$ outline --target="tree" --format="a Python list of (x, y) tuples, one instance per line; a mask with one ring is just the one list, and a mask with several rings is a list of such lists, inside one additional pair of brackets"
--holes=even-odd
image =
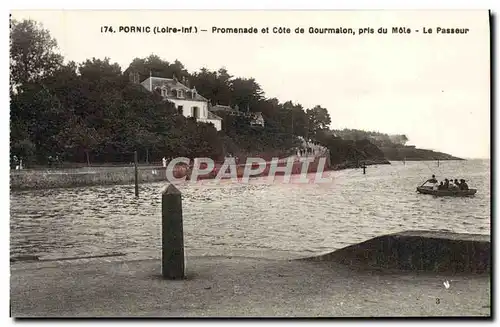
[(150, 73), (154, 77), (171, 78), (175, 75), (180, 82), (184, 78), (190, 80), (191, 76), (184, 66), (180, 61), (176, 60), (172, 64), (167, 61), (162, 59), (156, 55), (152, 54), (146, 58), (135, 58), (126, 70), (125, 70), (124, 74), (128, 79), (130, 73), (139, 73), (139, 81), (141, 82), (150, 77)]
[[(22, 86), (22, 92), (15, 93), (11, 100), (11, 144), (32, 144), (30, 152), (36, 156), (38, 161), (43, 161), (57, 150), (58, 141), (56, 136), (60, 128), (66, 124), (68, 117), (58, 98), (44, 84), (27, 84)], [(11, 155), (15, 155), (12, 151)]]
[(78, 158), (80, 162), (84, 160), (89, 164), (90, 164), (89, 152), (93, 151), (101, 142), (99, 133), (95, 128), (87, 126), (87, 124), (81, 119), (74, 117), (68, 124), (68, 128), (61, 129), (60, 133), (57, 138), (61, 142), (60, 147), (65, 150), (65, 153), (69, 153)]
[(197, 89), (198, 93), (209, 99), (212, 105), (220, 104), (225, 105), (232, 105), (232, 92), (231, 79), (232, 77), (225, 68), (220, 68), (217, 72), (208, 70), (207, 68), (202, 68), (199, 72), (195, 73), (191, 78), (193, 86)]
[(401, 135), (401, 139), (400, 137), (401, 143), (403, 145), (405, 145), (409, 140), (405, 134)]
[(292, 103), (292, 101), (287, 101), (280, 107), (283, 107), (279, 110), (280, 116), (280, 124), (283, 128), (282, 127), (282, 132), (290, 133), (299, 136), (306, 137), (309, 133), (309, 128), (308, 117), (306, 113), (301, 105)]
[(175, 75), (178, 80), (180, 81), (184, 78), (188, 79), (187, 80), (187, 84), (189, 84), (185, 86), (191, 87), (189, 79), (191, 77), (187, 70), (186, 70), (184, 65), (178, 60), (176, 59), (172, 65), (171, 63), (168, 67), (168, 73), (170, 73), (169, 79), (170, 78), (171, 78)]
[(91, 83), (98, 87), (111, 87), (110, 83), (111, 84), (128, 81), (123, 79), (121, 69), (117, 63), (111, 64), (110, 59), (106, 57), (104, 60), (93, 58), (91, 60), (87, 60), (79, 65), (78, 70), (81, 78), (86, 81)]
[(43, 27), (32, 20), (24, 20), (21, 22), (13, 20), (11, 25), (10, 36), (10, 87), (14, 90), (27, 83), (34, 83), (49, 75), (59, 68), (62, 64), (63, 58), (60, 54), (56, 53), (57, 47), (57, 43)]
[(318, 132), (322, 130), (328, 129), (329, 124), (331, 123), (331, 119), (327, 110), (318, 105), (311, 109), (307, 109), (306, 113), (308, 118), (309, 125), (309, 129), (310, 137), (314, 137)]
[(256, 108), (260, 100), (264, 99), (264, 93), (261, 88), (259, 84), (252, 78), (247, 79), (245, 78), (236, 78), (231, 81), (232, 95), (232, 103), (236, 105), (243, 111), (257, 111)]

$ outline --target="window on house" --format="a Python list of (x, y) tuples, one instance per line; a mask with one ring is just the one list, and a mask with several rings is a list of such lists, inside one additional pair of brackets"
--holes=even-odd
[(182, 98), (184, 97), (184, 93), (183, 90), (177, 90), (177, 96), (178, 98)]
[(183, 115), (183, 106), (179, 105), (177, 108), (178, 113), (182, 115)]
[(130, 78), (132, 82), (132, 83), (139, 84), (139, 74), (135, 72), (131, 72), (130, 74)]
[(162, 88), (161, 91), (161, 95), (165, 97), (166, 95), (167, 97), (167, 90), (164, 88)]
[(200, 118), (200, 111), (198, 107), (192, 107), (192, 117), (196, 118)]

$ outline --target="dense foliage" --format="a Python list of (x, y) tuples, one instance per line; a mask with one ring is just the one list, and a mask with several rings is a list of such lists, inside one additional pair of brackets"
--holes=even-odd
[(408, 142), (408, 138), (404, 135), (390, 135), (383, 133), (371, 131), (366, 131), (354, 129), (344, 129), (342, 130), (335, 130), (334, 133), (339, 137), (345, 140), (352, 140), (356, 141), (361, 140), (368, 140), (372, 143), (380, 147), (399, 147), (403, 146)]
[[(10, 65), (11, 127), (11, 157), (23, 158), (24, 162), (30, 164), (46, 164), (52, 161), (89, 163), (126, 162), (133, 160), (133, 152), (137, 150), (140, 160), (158, 161), (164, 156), (168, 157), (181, 156), (194, 157), (207, 156), (218, 160), (228, 152), (237, 155), (264, 153), (276, 155), (286, 154), (299, 144), (298, 136), (314, 139), (327, 130), (331, 120), (327, 110), (319, 106), (307, 109), (290, 101), (281, 103), (275, 98), (266, 98), (259, 84), (252, 78), (234, 78), (224, 67), (215, 72), (204, 68), (197, 72), (189, 73), (179, 60), (171, 64), (154, 55), (144, 58), (136, 58), (125, 71), (117, 64), (107, 59), (89, 59), (81, 63), (70, 62), (64, 63), (63, 58), (57, 51), (57, 43), (43, 27), (30, 20), (13, 21), (11, 27)], [(159, 95), (149, 92), (141, 86), (130, 82), (129, 75), (131, 71), (139, 72), (141, 81), (151, 75), (161, 77), (176, 77), (193, 87), (213, 104), (238, 106), (241, 111), (261, 112), (265, 120), (265, 128), (253, 127), (242, 117), (223, 117), (223, 131), (217, 132), (211, 124), (200, 123), (178, 114), (171, 104), (163, 100)]]
[[(391, 135), (352, 129), (330, 131), (331, 118), (327, 109), (318, 105), (312, 108), (305, 108), (300, 104), (267, 97), (255, 78), (234, 77), (224, 68), (214, 71), (205, 68), (193, 73), (188, 72), (180, 61), (168, 62), (155, 55), (144, 58), (135, 58), (125, 70), (108, 58), (100, 59), (92, 58), (80, 63), (68, 62), (57, 52), (57, 43), (44, 28), (32, 20), (12, 21), (10, 36), (11, 158), (21, 158), (28, 165), (68, 162), (87, 164), (132, 162), (136, 150), (141, 162), (160, 161), (162, 157), (210, 157), (219, 161), (229, 153), (241, 157), (250, 155), (283, 156), (294, 152), (301, 143), (299, 136), (329, 147), (332, 162), (356, 161), (372, 158), (382, 158), (384, 154), (378, 147), (385, 149), (402, 148), (408, 140), (405, 135)], [(261, 112), (265, 122), (265, 127), (252, 127), (248, 117), (221, 114), (223, 130), (217, 132), (213, 125), (198, 122), (180, 115), (170, 103), (163, 100), (159, 94), (149, 92), (140, 85), (131, 82), (131, 73), (138, 74), (140, 82), (150, 76), (175, 77), (208, 99), (212, 105), (221, 104), (239, 108), (243, 112)]]

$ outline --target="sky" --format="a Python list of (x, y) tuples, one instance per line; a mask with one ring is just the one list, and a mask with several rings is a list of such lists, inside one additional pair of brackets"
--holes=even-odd
[[(135, 57), (144, 58), (153, 53), (170, 62), (179, 59), (191, 74), (203, 67), (214, 70), (224, 67), (235, 77), (255, 78), (264, 91), (266, 97), (276, 97), (282, 102), (290, 100), (309, 108), (319, 105), (329, 110), (333, 129), (352, 128), (377, 131), (390, 134), (406, 134), (410, 144), (447, 153), (464, 158), (490, 158), (490, 68), (489, 19), (487, 11), (354, 11), (164, 11), (160, 10), (114, 11), (49, 11), (12, 11), (12, 19), (32, 19), (42, 24), (58, 42), (59, 50), (66, 60), (81, 62), (87, 59), (109, 57), (112, 62), (117, 62), (124, 71)], [(118, 31), (120, 26), (163, 27), (196, 26), (199, 33), (185, 34), (122, 33)], [(352, 28), (357, 34), (309, 34), (308, 27), (325, 28)], [(212, 33), (212, 27), (225, 28), (256, 27), (258, 34), (232, 34)], [(442, 34), (435, 31), (439, 28), (469, 28), (468, 34)], [(392, 27), (405, 27), (411, 30), (411, 34), (392, 34)], [(291, 28), (291, 34), (272, 34), (273, 27)], [(112, 26), (117, 33), (101, 33), (101, 26)], [(374, 34), (358, 34), (360, 28), (374, 28)], [(293, 33), (298, 26), (304, 28), (305, 34)], [(387, 34), (376, 33), (380, 27), (388, 28)], [(432, 33), (423, 34), (423, 28), (432, 29)], [(267, 27), (270, 33), (262, 33), (261, 29)]]

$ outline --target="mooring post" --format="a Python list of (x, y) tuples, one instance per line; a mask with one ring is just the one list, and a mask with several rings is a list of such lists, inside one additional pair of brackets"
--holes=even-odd
[(165, 279), (180, 279), (184, 278), (184, 268), (185, 270), (184, 257), (183, 230), (182, 207), (181, 192), (171, 183), (162, 193), (162, 274)]
[(363, 164), (363, 174), (366, 174), (366, 164)]
[(134, 151), (134, 158), (135, 182), (135, 196), (138, 197), (139, 195), (138, 177), (138, 158), (137, 151)]

